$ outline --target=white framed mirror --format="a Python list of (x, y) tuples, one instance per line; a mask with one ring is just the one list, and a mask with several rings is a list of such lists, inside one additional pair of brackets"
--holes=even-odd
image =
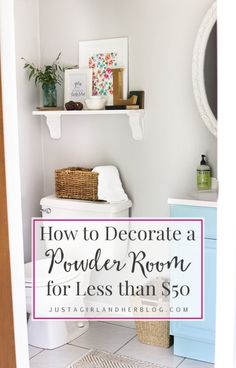
[(195, 43), (193, 55), (192, 68), (193, 89), (196, 102), (200, 115), (206, 126), (213, 135), (217, 137), (217, 12), (216, 3), (215, 1), (206, 14), (200, 26)]

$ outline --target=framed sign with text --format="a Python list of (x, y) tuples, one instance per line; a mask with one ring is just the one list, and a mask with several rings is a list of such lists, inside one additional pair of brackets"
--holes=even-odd
[(85, 99), (91, 97), (92, 93), (92, 70), (88, 68), (81, 68), (79, 69), (67, 69), (65, 70), (64, 93), (64, 103), (66, 103), (70, 101), (78, 102), (82, 102), (83, 103)]

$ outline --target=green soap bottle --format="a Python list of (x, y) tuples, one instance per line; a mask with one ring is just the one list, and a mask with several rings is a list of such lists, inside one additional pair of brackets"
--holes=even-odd
[(211, 188), (211, 170), (209, 166), (207, 165), (206, 160), (206, 155), (201, 155), (202, 158), (200, 164), (197, 168), (197, 189), (200, 190), (210, 190)]

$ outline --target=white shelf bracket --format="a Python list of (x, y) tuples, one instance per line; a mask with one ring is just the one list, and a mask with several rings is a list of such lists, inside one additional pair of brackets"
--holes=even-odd
[(132, 133), (133, 139), (136, 140), (141, 140), (143, 139), (144, 129), (144, 112), (137, 112), (131, 111), (133, 112), (129, 112), (128, 116), (129, 118), (129, 122)]
[(53, 115), (45, 115), (46, 121), (50, 134), (51, 138), (54, 139), (60, 139), (61, 137), (61, 115), (55, 115), (51, 114)]
[(106, 116), (119, 115), (127, 116), (131, 130), (132, 135), (133, 139), (139, 141), (143, 139), (144, 131), (144, 122), (145, 114), (144, 110), (120, 110), (114, 111), (116, 110), (107, 111), (103, 110), (95, 111), (69, 111), (60, 110), (58, 111), (33, 111), (33, 115), (38, 116), (44, 116), (49, 130), (50, 135), (52, 139), (57, 139), (57, 140), (61, 138), (61, 120), (62, 116), (82, 116), (86, 115), (93, 116), (98, 116), (102, 115)]

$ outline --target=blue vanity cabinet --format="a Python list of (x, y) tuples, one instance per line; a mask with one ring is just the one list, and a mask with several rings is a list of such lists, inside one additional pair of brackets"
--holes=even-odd
[(204, 247), (204, 256), (205, 260), (204, 277), (204, 321), (181, 321), (171, 322), (171, 333), (174, 337), (174, 354), (180, 356), (212, 363), (214, 363), (215, 341), (215, 316), (216, 294), (216, 210), (216, 206), (213, 201), (212, 208), (208, 201), (206, 206), (204, 206), (204, 201), (202, 206), (185, 204), (173, 204), (174, 200), (169, 200), (170, 206), (170, 213), (171, 217), (188, 217), (192, 218), (196, 217), (205, 218)]

